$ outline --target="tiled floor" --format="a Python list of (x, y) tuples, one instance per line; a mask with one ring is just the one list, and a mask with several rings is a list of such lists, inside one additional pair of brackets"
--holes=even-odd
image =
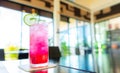
[(97, 69), (97, 73), (120, 73), (120, 49), (113, 49), (109, 50), (106, 54), (105, 51), (103, 54), (102, 52), (96, 53), (95, 57), (96, 61)]
[(96, 53), (96, 57), (97, 69), (98, 71), (96, 72), (101, 73), (113, 73), (113, 69), (112, 65), (113, 67), (111, 60), (112, 59), (110, 55), (107, 53), (98, 53), (97, 55)]

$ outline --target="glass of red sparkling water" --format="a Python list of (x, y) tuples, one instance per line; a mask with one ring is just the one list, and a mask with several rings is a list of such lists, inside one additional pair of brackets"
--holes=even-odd
[(39, 24), (34, 24), (30, 26), (30, 49), (29, 53), (30, 63), (31, 67), (41, 67), (49, 65), (48, 64), (48, 56), (49, 58), (48, 53), (48, 27), (46, 23), (37, 23)]

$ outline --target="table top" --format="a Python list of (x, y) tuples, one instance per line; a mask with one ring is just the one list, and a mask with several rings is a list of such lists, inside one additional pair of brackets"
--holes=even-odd
[[(81, 59), (79, 56), (68, 56), (70, 57), (65, 58), (67, 57), (60, 57), (62, 58), (58, 61), (55, 61), (49, 60), (49, 63), (53, 65), (53, 67), (47, 68), (43, 70), (39, 70), (29, 71), (22, 70), (25, 68), (23, 67), (23, 69), (20, 68), (21, 66), (29, 66), (29, 59), (16, 60), (8, 61), (0, 61), (0, 72), (3, 73), (95, 73), (93, 69), (91, 68), (93, 67), (89, 68), (88, 68), (83, 65), (83, 67), (79, 65), (81, 65), (80, 62), (78, 62), (75, 60), (80, 59), (78, 61)], [(84, 64), (87, 63), (86, 61)]]

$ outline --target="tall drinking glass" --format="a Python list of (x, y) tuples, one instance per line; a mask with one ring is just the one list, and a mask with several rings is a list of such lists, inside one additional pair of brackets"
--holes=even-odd
[(46, 23), (41, 23), (39, 24), (34, 24), (30, 26), (30, 52), (29, 53), (30, 63), (32, 67), (38, 67), (47, 66), (48, 64), (48, 32), (47, 28), (48, 30), (47, 25)]

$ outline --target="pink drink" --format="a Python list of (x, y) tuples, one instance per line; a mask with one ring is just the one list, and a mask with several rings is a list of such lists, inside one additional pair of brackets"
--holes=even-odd
[(47, 66), (48, 62), (48, 36), (47, 25), (43, 23), (39, 24), (34, 24), (30, 26), (30, 62), (32, 67)]

